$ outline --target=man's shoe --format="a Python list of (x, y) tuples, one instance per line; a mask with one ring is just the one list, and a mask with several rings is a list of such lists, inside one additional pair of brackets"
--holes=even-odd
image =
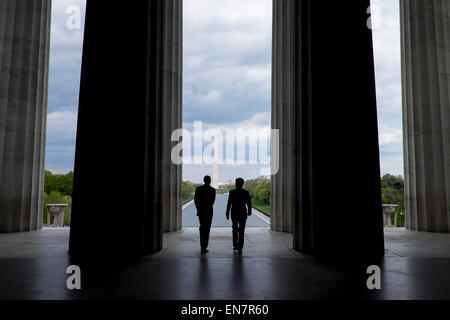
[(242, 250), (240, 248), (238, 251), (238, 254), (242, 254)]
[(207, 253), (210, 251), (206, 249), (202, 249), (201, 252), (202, 254)]
[(236, 251), (239, 249), (235, 247), (234, 246), (233, 250)]

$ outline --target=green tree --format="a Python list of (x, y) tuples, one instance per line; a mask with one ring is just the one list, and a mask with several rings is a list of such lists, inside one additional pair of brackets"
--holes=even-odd
[(53, 174), (49, 171), (46, 170), (44, 178), (44, 192), (49, 194), (53, 191), (58, 191), (62, 194), (72, 196), (73, 185), (73, 181), (74, 175), (72, 171), (66, 174)]
[(381, 181), (381, 185), (382, 189), (389, 188), (391, 188), (396, 190), (402, 193), (404, 192), (404, 180), (402, 176), (396, 176), (389, 174), (387, 174), (382, 177)]
[(243, 190), (244, 189), (248, 191), (249, 191), (250, 195), (254, 197), (254, 191), (257, 185), (258, 184), (256, 180), (252, 179), (248, 179), (250, 180), (246, 180), (243, 186)]
[(44, 192), (48, 194), (52, 191), (57, 190), (57, 186), (56, 185), (57, 181), (57, 177), (47, 170), (45, 170), (44, 181)]
[(255, 198), (262, 201), (266, 203), (270, 203), (270, 180), (268, 179), (264, 179), (259, 182), (256, 186), (253, 192)]
[(195, 190), (195, 185), (188, 181), (182, 181), (182, 196), (185, 197), (193, 194)]
[(382, 188), (383, 204), (402, 204), (404, 200), (404, 196), (403, 193), (391, 187), (385, 187), (387, 188)]
[(73, 184), (73, 178), (74, 176), (72, 171), (64, 175), (58, 175), (56, 184), (57, 188), (56, 190), (60, 191), (63, 195), (67, 195), (72, 196)]

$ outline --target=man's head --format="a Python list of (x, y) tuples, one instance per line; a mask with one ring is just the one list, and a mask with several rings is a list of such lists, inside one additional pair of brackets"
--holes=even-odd
[(235, 185), (237, 189), (241, 189), (243, 187), (244, 183), (244, 179), (240, 178), (237, 178), (235, 184)]
[(203, 180), (206, 185), (210, 185), (211, 183), (211, 177), (207, 175), (208, 176), (205, 176)]

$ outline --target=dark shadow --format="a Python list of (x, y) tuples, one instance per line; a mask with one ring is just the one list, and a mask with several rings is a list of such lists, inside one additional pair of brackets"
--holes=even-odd
[(236, 256), (233, 262), (232, 283), (233, 284), (235, 288), (239, 289), (246, 288), (246, 278), (245, 273), (244, 260), (242, 256)]
[(200, 263), (198, 271), (199, 290), (198, 294), (199, 298), (206, 297), (210, 296), (212, 286), (210, 274), (208, 258), (206, 256), (202, 256), (200, 260)]

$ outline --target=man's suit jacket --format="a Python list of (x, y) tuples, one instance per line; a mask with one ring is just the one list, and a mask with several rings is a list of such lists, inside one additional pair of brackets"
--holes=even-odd
[(231, 208), (231, 217), (240, 217), (244, 216), (251, 215), (252, 209), (251, 199), (250, 195), (248, 191), (244, 189), (237, 189), (230, 191), (228, 201), (226, 214), (228, 218)]
[(202, 185), (196, 189), (195, 194), (194, 202), (197, 209), (197, 216), (201, 217), (202, 216), (209, 215), (213, 215), (213, 206), (215, 202), (216, 195), (216, 191), (213, 187), (206, 185)]

